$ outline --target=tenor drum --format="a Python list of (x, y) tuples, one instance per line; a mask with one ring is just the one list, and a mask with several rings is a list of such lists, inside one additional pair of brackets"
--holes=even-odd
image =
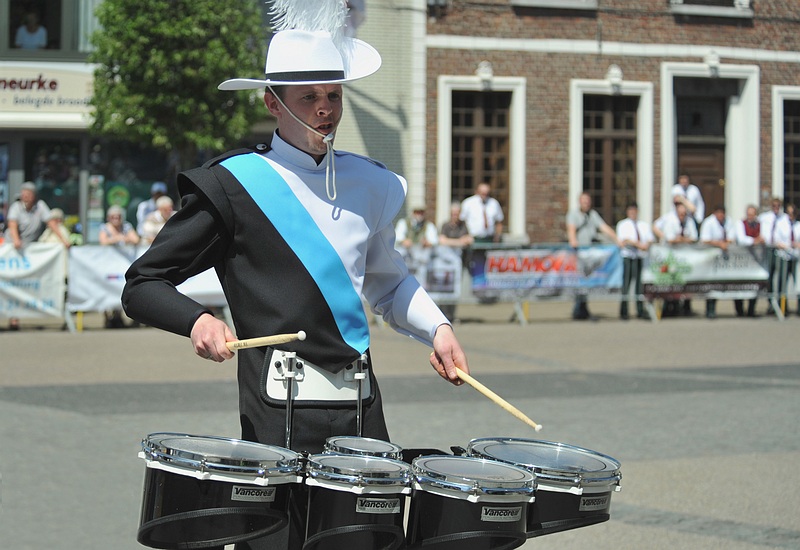
[(289, 485), (302, 482), (300, 455), (287, 449), (227, 438), (171, 433), (153, 433), (143, 440), (139, 457), (146, 461), (146, 467), (141, 518), (137, 539), (141, 544), (155, 548), (174, 549), (215, 547), (248, 540), (276, 532), (287, 524)]
[(402, 460), (403, 454), (403, 448), (392, 443), (377, 439), (354, 436), (335, 436), (327, 439), (324, 448), (324, 454), (337, 454), (367, 456), (386, 458), (397, 460)]
[(304, 550), (339, 548), (351, 550), (395, 550), (404, 546), (404, 533), (405, 497), (411, 492), (410, 481), (410, 465), (399, 461), (380, 457), (328, 454), (310, 456), (307, 466), (308, 509)]
[(407, 542), (410, 548), (423, 548), (435, 550), (502, 550), (516, 548), (524, 543), (528, 507), (534, 500), (535, 478), (531, 472), (516, 466), (492, 460), (470, 457), (444, 455), (440, 456), (419, 456), (412, 461), (413, 487), (408, 526)]
[(621, 474), (619, 461), (591, 450), (560, 443), (514, 438), (482, 438), (471, 440), (467, 450), (468, 455), (497, 460), (527, 469), (535, 475), (537, 480), (536, 501), (529, 511), (527, 537), (534, 537), (604, 522), (610, 518), (610, 503), (612, 493), (620, 490)]

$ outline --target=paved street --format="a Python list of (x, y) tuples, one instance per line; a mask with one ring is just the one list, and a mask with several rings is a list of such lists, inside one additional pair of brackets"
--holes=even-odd
[[(532, 304), (528, 326), (510, 322), (511, 305), (463, 306), (458, 312), (465, 320), (456, 327), (468, 353), (473, 375), (545, 427), (537, 434), (466, 385), (457, 389), (439, 380), (427, 364), (427, 349), (382, 327), (373, 329), (373, 351), (393, 441), (407, 448), (465, 446), (472, 438), (505, 436), (537, 438), (583, 446), (614, 457), (622, 462), (622, 491), (613, 495), (610, 522), (527, 541), (525, 549), (791, 549), (800, 548), (800, 430), (796, 427), (800, 412), (800, 317), (735, 319), (729, 303), (719, 303), (720, 319), (689, 318), (622, 322), (615, 318), (613, 304), (591, 304), (599, 322), (569, 322), (569, 303)], [(0, 548), (12, 550), (67, 549), (96, 550), (144, 548), (136, 543), (145, 463), (136, 457), (142, 436), (154, 431), (239, 436), (234, 363), (218, 365), (195, 358), (186, 339), (148, 328), (105, 330), (97, 318), (87, 318), (85, 331), (72, 335), (56, 325), (0, 333)]]

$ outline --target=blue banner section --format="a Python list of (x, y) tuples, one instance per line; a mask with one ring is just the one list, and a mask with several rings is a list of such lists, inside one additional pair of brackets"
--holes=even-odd
[(602, 293), (618, 292), (622, 283), (622, 261), (619, 248), (612, 245), (598, 245), (578, 249), (562, 246), (527, 248), (474, 250), (470, 267), (473, 294), (480, 297), (515, 298), (540, 295)]
[(338, 254), (293, 192), (285, 180), (259, 155), (253, 153), (231, 157), (220, 163), (238, 179), (265, 215), (302, 262), (319, 288), (332, 312), (344, 341), (360, 353), (365, 352), (369, 346), (369, 333), (368, 322), (359, 296), (353, 287), (352, 282)]

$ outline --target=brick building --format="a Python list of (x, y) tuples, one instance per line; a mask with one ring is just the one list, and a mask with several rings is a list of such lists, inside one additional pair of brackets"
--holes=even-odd
[[(652, 220), (670, 207), (670, 189), (680, 172), (688, 172), (703, 192), (707, 205), (725, 204), (731, 217), (741, 218), (747, 204), (765, 205), (773, 194), (800, 204), (800, 7), (797, 0), (366, 0), (358, 35), (381, 51), (385, 64), (376, 75), (348, 86), (344, 117), (336, 148), (372, 155), (408, 178), (410, 203), (425, 199), (438, 224), (447, 219), (450, 202), (468, 196), (479, 181), (490, 181), (505, 210), (510, 241), (552, 242), (565, 240), (564, 215), (585, 189), (608, 223), (622, 218), (626, 201), (638, 200), (641, 219)], [(0, 28), (0, 79), (56, 78), (70, 101), (57, 106), (11, 101), (16, 92), (8, 89), (0, 102), (0, 203), (9, 201), (22, 181), (35, 178), (40, 157), (59, 163), (61, 177), (43, 185), (47, 199), (71, 213), (86, 209), (94, 174), (95, 140), (88, 134), (92, 71), (85, 61), (89, 46), (86, 37), (96, 25), (91, 13), (101, 1), (0, 0), (0, 15), (9, 16)], [(13, 33), (24, 7), (37, 6), (54, 42), (44, 51), (26, 52), (12, 48)], [(146, 172), (156, 164), (142, 161), (135, 148), (113, 152), (135, 166), (142, 190), (158, 175)], [(268, 128), (253, 139), (265, 139)]]
[(670, 190), (679, 173), (687, 172), (703, 193), (707, 205), (724, 204), (732, 217), (742, 218), (747, 204), (765, 205), (773, 194), (800, 203), (800, 11), (797, 2), (776, 0), (519, 0), (445, 1), (429, 0), (426, 43), (427, 76), (426, 175), (426, 197), (436, 204), (437, 220), (445, 219), (450, 201), (469, 195), (476, 182), (490, 181), (505, 208), (511, 237), (534, 242), (564, 241), (564, 213), (577, 204), (577, 197), (584, 189), (593, 195), (595, 206), (610, 224), (622, 218), (626, 201), (638, 200), (641, 219), (651, 220), (670, 207)]

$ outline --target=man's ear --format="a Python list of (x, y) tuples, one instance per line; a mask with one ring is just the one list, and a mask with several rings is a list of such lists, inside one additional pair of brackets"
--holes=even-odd
[(264, 101), (267, 108), (273, 116), (277, 116), (280, 109), (280, 103), (275, 96), (271, 92), (267, 90), (264, 95)]

